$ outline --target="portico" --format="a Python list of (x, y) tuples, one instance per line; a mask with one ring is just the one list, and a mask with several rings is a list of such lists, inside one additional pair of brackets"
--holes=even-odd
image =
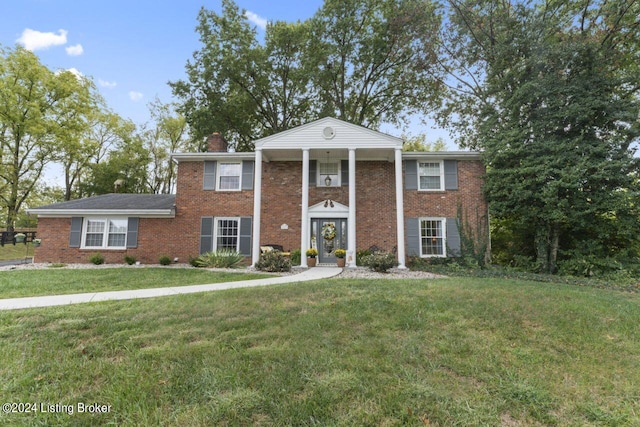
[[(401, 139), (331, 118), (324, 118), (290, 130), (255, 141), (255, 164), (253, 205), (252, 256), (254, 265), (260, 255), (261, 237), (261, 215), (263, 200), (263, 186), (262, 179), (263, 163), (288, 161), (301, 162), (300, 211), (300, 236), (301, 266), (307, 267), (305, 252), (314, 245), (323, 245), (322, 250), (334, 250), (346, 243), (347, 267), (356, 267), (356, 252), (358, 241), (358, 196), (358, 165), (362, 162), (394, 162), (397, 253), (400, 268), (405, 268), (405, 250)], [(322, 241), (319, 227), (322, 219), (333, 219), (327, 227), (339, 225), (340, 229)], [(320, 193), (329, 195), (346, 189), (348, 193), (347, 204), (337, 202), (327, 196), (317, 200)], [(315, 195), (315, 200), (310, 201), (310, 192)], [(346, 239), (344, 233), (344, 219), (346, 219)], [(338, 236), (338, 241), (332, 241)]]

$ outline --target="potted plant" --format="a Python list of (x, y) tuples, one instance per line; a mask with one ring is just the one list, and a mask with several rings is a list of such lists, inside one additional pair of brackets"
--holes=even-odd
[(316, 258), (318, 254), (318, 253), (317, 249), (313, 248), (311, 248), (306, 251), (307, 259), (307, 263), (308, 267), (315, 267), (316, 265)]
[(26, 235), (22, 233), (18, 233), (14, 235), (14, 240), (15, 238), (16, 243), (22, 243), (25, 241)]
[(35, 238), (37, 239), (33, 239), (32, 242), (34, 248), (37, 247), (39, 247), (41, 244), (41, 239)]
[(335, 249), (334, 253), (337, 259), (337, 266), (340, 267), (345, 267), (346, 262), (345, 258), (346, 254), (346, 250), (344, 249)]

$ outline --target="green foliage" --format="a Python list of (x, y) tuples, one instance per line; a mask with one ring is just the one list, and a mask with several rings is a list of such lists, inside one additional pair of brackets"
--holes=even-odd
[(159, 264), (162, 265), (166, 266), (171, 264), (171, 259), (170, 257), (166, 255), (162, 255), (159, 259)]
[(475, 213), (475, 229), (472, 225), (461, 204), (459, 204), (457, 211), (457, 226), (459, 231), (460, 241), (460, 256), (458, 262), (470, 266), (476, 266), (482, 268), (485, 266), (488, 255), (489, 238), (488, 231), (487, 216), (481, 214), (477, 209)]
[(197, 267), (212, 268), (237, 268), (244, 261), (245, 257), (240, 253), (236, 251), (222, 250), (220, 251), (208, 252), (197, 257), (192, 264)]
[(135, 264), (137, 260), (136, 259), (135, 257), (130, 255), (126, 255), (124, 258), (125, 263), (129, 265), (131, 265)]
[(371, 253), (368, 249), (359, 249), (361, 250), (356, 250), (356, 265), (359, 266), (364, 266), (363, 262), (363, 258), (372, 254)]
[(398, 266), (398, 262), (394, 254), (380, 251), (370, 255), (364, 256), (362, 260), (363, 265), (367, 267), (376, 272), (385, 273), (390, 269)]
[(197, 29), (202, 46), (186, 66), (187, 80), (170, 83), (174, 94), (181, 102), (180, 111), (184, 114), (194, 139), (201, 140), (214, 129), (219, 130), (240, 151), (251, 150), (254, 139), (285, 130), (321, 117), (334, 116), (349, 122), (374, 128), (383, 123), (400, 123), (410, 113), (436, 104), (439, 84), (435, 61), (440, 18), (435, 4), (430, 1), (355, 0), (327, 1), (313, 17), (303, 22), (291, 23), (276, 21), (267, 26), (263, 44), (259, 42), (258, 35), (242, 10), (231, 0), (223, 0), (221, 14), (205, 9), (200, 10)]
[[(556, 2), (553, 14), (533, 3), (452, 2), (447, 44), (451, 56), (447, 65), (458, 71), (459, 83), (467, 88), (452, 93), (448, 106), (443, 123), (449, 118), (457, 129), (465, 146), (483, 149), (488, 168), (484, 188), (494, 216), (509, 219), (530, 228), (535, 236), (529, 241), (540, 271), (556, 272), (559, 250), (568, 250), (581, 238), (599, 241), (610, 248), (617, 248), (618, 244), (607, 240), (607, 234), (620, 234), (625, 227), (631, 229), (636, 241), (640, 230), (634, 196), (638, 190), (637, 173), (640, 166), (630, 143), (638, 136), (639, 97), (637, 56), (640, 28), (634, 23), (640, 9), (637, 4), (622, 8), (603, 1), (584, 3), (564, 1)], [(602, 234), (598, 232), (598, 225), (605, 217), (616, 218)], [(566, 235), (574, 236), (572, 243), (562, 239)]]
[(87, 119), (96, 109), (97, 90), (89, 79), (79, 77), (68, 71), (54, 72), (41, 64), (37, 56), (28, 50), (18, 47), (14, 50), (0, 48), (0, 203), (6, 210), (5, 225), (10, 231), (15, 225), (18, 214), (42, 174), (46, 164), (56, 159), (61, 151), (87, 129)]
[(259, 261), (255, 265), (258, 270), (269, 272), (287, 272), (291, 270), (291, 262), (290, 258), (277, 251), (268, 251), (261, 254)]
[(301, 265), (301, 251), (300, 249), (296, 249), (291, 252), (291, 263), (294, 267), (295, 266)]
[(402, 150), (408, 152), (422, 152), (445, 151), (447, 148), (446, 143), (442, 138), (438, 138), (435, 142), (431, 143), (426, 142), (426, 134), (419, 134), (418, 136), (412, 137), (407, 137), (403, 136), (404, 143), (403, 144)]
[(98, 252), (93, 254), (89, 257), (89, 261), (95, 265), (101, 265), (105, 263), (105, 257), (100, 253)]

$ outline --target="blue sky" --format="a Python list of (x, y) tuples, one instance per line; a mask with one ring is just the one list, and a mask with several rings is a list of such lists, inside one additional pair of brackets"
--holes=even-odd
[[(43, 64), (52, 69), (73, 69), (93, 79), (112, 110), (139, 125), (149, 121), (148, 105), (157, 95), (163, 103), (173, 101), (167, 82), (185, 78), (185, 64), (200, 47), (198, 35), (195, 31), (197, 15), (201, 7), (221, 12), (221, 0), (0, 0), (0, 46), (12, 47), (19, 43), (37, 54)], [(322, 4), (322, 0), (235, 0), (239, 7), (247, 11), (247, 15), (261, 33), (267, 21), (281, 20), (288, 21), (304, 20), (312, 16)], [(427, 141), (433, 141), (440, 136), (448, 140), (448, 134), (420, 124), (417, 118), (405, 134), (427, 133)], [(383, 126), (382, 131), (399, 136), (404, 130)]]

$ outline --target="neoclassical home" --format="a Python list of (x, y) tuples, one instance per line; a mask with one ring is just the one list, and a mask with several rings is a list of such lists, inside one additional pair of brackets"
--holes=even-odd
[(157, 263), (160, 256), (167, 255), (182, 262), (201, 253), (225, 249), (241, 251), (252, 265), (259, 258), (262, 246), (279, 245), (285, 250), (317, 248), (319, 264), (335, 263), (335, 249), (346, 249), (348, 266), (355, 266), (355, 251), (373, 247), (395, 253), (401, 268), (405, 267), (408, 257), (434, 257), (457, 256), (460, 251), (460, 224), (464, 221), (472, 230), (487, 223), (487, 206), (482, 193), (484, 167), (479, 153), (463, 151), (429, 152), (403, 152), (401, 139), (332, 118), (325, 118), (255, 141), (255, 152), (229, 152), (221, 135), (213, 134), (209, 139), (207, 152), (172, 154), (178, 166), (176, 195), (110, 194), (34, 208), (28, 212), (38, 215), (38, 236), (43, 241), (35, 253), (36, 262), (87, 262), (92, 253), (101, 252), (110, 263), (121, 263), (127, 254), (145, 263)]

